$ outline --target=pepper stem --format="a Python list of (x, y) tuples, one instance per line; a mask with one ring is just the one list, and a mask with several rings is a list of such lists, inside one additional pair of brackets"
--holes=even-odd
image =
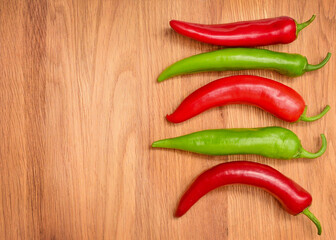
[(322, 155), (326, 150), (327, 146), (327, 142), (326, 138), (324, 134), (321, 134), (322, 144), (322, 145), (318, 152), (314, 153), (309, 152), (302, 148), (301, 151), (301, 152), (298, 158), (307, 158), (311, 159), (316, 158)]
[(311, 15), (313, 16), (307, 21), (303, 23), (297, 24), (296, 22), (296, 37), (300, 31), (306, 27), (312, 22), (313, 22), (316, 16), (315, 15)]
[(306, 72), (316, 70), (322, 68), (329, 60), (331, 56), (331, 54), (329, 51), (327, 55), (322, 62), (316, 65), (307, 64), (305, 68), (305, 70)]
[(318, 230), (318, 235), (321, 235), (322, 230), (321, 225), (319, 221), (313, 214), (313, 213), (310, 212), (308, 208), (305, 209), (301, 212), (308, 217), (316, 226)]
[(328, 104), (321, 113), (315, 116), (309, 117), (306, 116), (306, 114), (307, 106), (306, 106), (304, 111), (302, 115), (300, 116), (299, 120), (307, 122), (310, 122), (315, 121), (321, 118), (330, 110), (330, 106)]

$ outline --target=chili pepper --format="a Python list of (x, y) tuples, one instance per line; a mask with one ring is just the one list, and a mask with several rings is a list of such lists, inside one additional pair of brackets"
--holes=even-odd
[(296, 91), (283, 84), (269, 79), (256, 76), (246, 75), (238, 75), (224, 78), (214, 81), (200, 88), (187, 97), (172, 114), (166, 116), (167, 120), (174, 123), (182, 122), (191, 118), (213, 107), (231, 104), (248, 104), (257, 106), (279, 118), (289, 122), (302, 121), (314, 121), (325, 115), (329, 110), (331, 106), (326, 106), (323, 112), (316, 116), (312, 117), (308, 117), (305, 115), (306, 109), (304, 100)]
[(196, 55), (181, 60), (171, 65), (162, 72), (158, 78), (158, 82), (160, 82), (171, 77), (179, 75), (199, 72), (210, 71), (242, 70), (253, 69), (265, 69), (274, 70), (282, 74), (294, 77), (299, 76), (306, 72), (319, 69), (325, 65), (331, 57), (331, 53), (328, 53), (324, 60), (320, 63), (316, 65), (309, 65), (306, 57), (298, 54), (291, 54), (279, 52), (276, 52), (264, 49), (244, 48), (228, 48)]
[(264, 127), (262, 128), (213, 129), (201, 131), (178, 137), (160, 140), (153, 143), (151, 147), (178, 149), (202, 154), (213, 155), (251, 154), (261, 155), (267, 157), (281, 159), (306, 158), (316, 158), (322, 155), (326, 151), (327, 143), (325, 136), (321, 133), (322, 145), (319, 151), (315, 153), (310, 153), (303, 148), (297, 135), (288, 129), (279, 127)]
[(230, 47), (249, 46), (261, 46), (281, 43), (286, 44), (294, 41), (297, 37), (299, 32), (306, 27), (316, 18), (314, 14), (309, 20), (303, 23), (299, 24), (293, 19), (285, 16), (251, 21), (246, 21), (224, 24), (207, 25), (173, 20), (170, 21), (170, 26), (178, 33), (196, 40), (206, 43)]
[(308, 209), (312, 202), (312, 198), (310, 194), (300, 186), (292, 180), (288, 178), (273, 168), (263, 164), (245, 161), (239, 161), (220, 164), (202, 173), (192, 184), (189, 189), (185, 192), (180, 201), (176, 211), (175, 216), (179, 217), (185, 214), (202, 196), (215, 189), (222, 186), (234, 184), (244, 184), (258, 187), (264, 189), (269, 192), (278, 199), (287, 212), (293, 215), (301, 213), (305, 214), (308, 218), (314, 222), (318, 230), (318, 234), (321, 235), (321, 226), (318, 220)]

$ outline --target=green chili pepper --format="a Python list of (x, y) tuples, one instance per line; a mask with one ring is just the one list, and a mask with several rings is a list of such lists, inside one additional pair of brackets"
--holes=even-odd
[(324, 60), (320, 63), (316, 65), (311, 65), (307, 63), (307, 58), (301, 55), (278, 52), (263, 49), (247, 48), (229, 48), (205, 53), (192, 56), (181, 60), (171, 65), (162, 72), (158, 78), (158, 83), (176, 75), (208, 71), (242, 70), (251, 69), (265, 69), (274, 70), (282, 74), (293, 77), (302, 75), (306, 72), (316, 70), (322, 67), (327, 63), (331, 56), (331, 53), (328, 53)]
[(152, 145), (152, 147), (179, 149), (202, 154), (213, 155), (251, 154), (261, 155), (267, 157), (281, 159), (306, 158), (315, 158), (321, 156), (326, 151), (327, 143), (325, 136), (321, 133), (322, 145), (319, 151), (315, 153), (310, 153), (303, 148), (299, 139), (293, 132), (287, 129), (279, 127), (265, 127), (263, 128), (259, 128), (225, 129), (217, 129), (201, 131), (178, 137), (156, 141)]

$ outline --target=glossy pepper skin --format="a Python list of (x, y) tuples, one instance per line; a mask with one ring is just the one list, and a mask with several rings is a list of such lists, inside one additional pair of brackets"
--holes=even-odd
[(322, 117), (330, 108), (328, 105), (323, 112), (316, 116), (312, 117), (305, 117), (305, 103), (303, 99), (296, 91), (285, 85), (269, 79), (250, 75), (237, 75), (216, 80), (200, 88), (187, 97), (172, 114), (166, 116), (167, 120), (174, 123), (183, 122), (213, 107), (221, 106), (231, 104), (247, 104), (256, 106), (287, 122), (295, 122), (300, 120), (305, 121), (313, 121)]
[(182, 197), (175, 213), (175, 216), (179, 217), (185, 214), (202, 196), (215, 189), (222, 186), (236, 184), (244, 184), (258, 187), (264, 189), (273, 195), (282, 205), (289, 214), (296, 215), (303, 212), (314, 222), (318, 229), (318, 234), (321, 235), (321, 226), (319, 222), (315, 217), (308, 209), (312, 202), (312, 197), (308, 192), (292, 180), (288, 178), (273, 168), (263, 164), (245, 161), (239, 161), (220, 164), (206, 171), (199, 176), (196, 179)]
[(229, 48), (195, 55), (181, 60), (171, 65), (162, 72), (158, 78), (158, 83), (174, 76), (193, 73), (209, 71), (245, 70), (252, 69), (264, 69), (273, 70), (285, 75), (293, 77), (300, 76), (306, 72), (316, 70), (322, 67), (327, 63), (331, 56), (331, 53), (328, 53), (325, 59), (320, 63), (316, 65), (311, 65), (307, 63), (307, 58), (301, 55), (270, 51), (265, 49), (245, 48)]
[(151, 147), (176, 149), (208, 155), (221, 155), (244, 154), (253, 154), (260, 155), (271, 158), (282, 159), (309, 158), (315, 158), (320, 156), (326, 151), (327, 144), (325, 136), (321, 133), (322, 145), (320, 149), (317, 153), (312, 153), (308, 152), (303, 148), (299, 139), (296, 134), (289, 130), (281, 127), (266, 127), (262, 128), (213, 129), (201, 131), (178, 137), (160, 140), (153, 143)]
[(176, 20), (171, 20), (170, 25), (177, 33), (205, 43), (230, 47), (240, 47), (244, 46), (246, 47), (261, 46), (281, 43), (285, 44), (293, 42), (297, 37), (299, 32), (308, 25), (315, 19), (315, 14), (306, 22), (299, 24), (293, 19), (285, 16), (251, 21), (246, 21), (223, 24), (207, 25), (194, 23), (190, 23)]

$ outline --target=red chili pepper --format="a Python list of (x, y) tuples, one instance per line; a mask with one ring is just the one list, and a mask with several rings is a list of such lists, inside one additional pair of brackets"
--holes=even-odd
[(218, 45), (234, 47), (241, 46), (259, 46), (282, 43), (285, 44), (294, 41), (301, 30), (307, 26), (316, 18), (314, 14), (309, 21), (299, 24), (297, 24), (295, 20), (289, 17), (281, 17), (257, 20), (253, 21), (246, 21), (224, 24), (208, 25), (184, 22), (176, 20), (170, 20), (170, 26), (178, 33), (202, 42)]
[(212, 82), (200, 88), (187, 97), (172, 114), (166, 116), (167, 120), (174, 123), (182, 122), (191, 118), (205, 111), (210, 108), (220, 106), (231, 104), (247, 104), (256, 106), (263, 109), (279, 118), (289, 122), (294, 122), (299, 120), (304, 121), (314, 121), (320, 118), (328, 112), (330, 108), (327, 104), (325, 108), (319, 115), (312, 117), (305, 116), (306, 109), (304, 100), (296, 91), (281, 83), (265, 78), (249, 75), (238, 75), (224, 78)]
[(321, 226), (319, 222), (313, 214), (308, 209), (312, 202), (312, 198), (310, 194), (299, 185), (276, 170), (266, 165), (247, 161), (239, 161), (220, 164), (206, 171), (197, 178), (182, 197), (175, 214), (178, 218), (183, 215), (203, 196), (209, 192), (221, 186), (236, 184), (246, 184), (262, 188), (271, 193), (283, 206), (290, 214), (295, 215), (302, 213), (309, 217), (315, 224), (318, 229), (318, 234), (321, 235)]

